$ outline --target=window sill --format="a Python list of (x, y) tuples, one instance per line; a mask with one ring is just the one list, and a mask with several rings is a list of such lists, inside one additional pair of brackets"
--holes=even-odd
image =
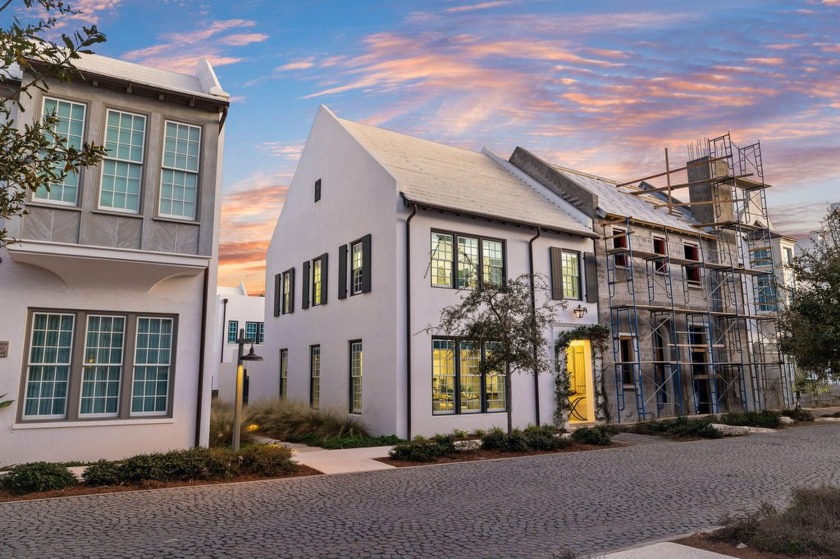
[(170, 424), (175, 422), (174, 418), (168, 417), (158, 417), (154, 418), (134, 418), (124, 419), (90, 420), (52, 421), (16, 423), (12, 426), (12, 430), (47, 429), (89, 427), (133, 426), (143, 425)]
[(157, 216), (153, 216), (153, 221), (179, 224), (200, 226), (200, 221), (195, 219), (191, 219), (185, 218), (181, 219), (173, 217)]
[(91, 211), (92, 214), (122, 217), (141, 219), (145, 219), (143, 215), (138, 213), (115, 211), (117, 210), (96, 209)]
[(25, 206), (30, 207), (35, 207), (49, 209), (55, 209), (72, 211), (81, 212), (82, 210), (79, 206), (75, 205), (66, 204), (55, 202), (56, 203), (51, 203), (47, 201), (37, 200), (31, 200), (27, 202), (26, 201)]

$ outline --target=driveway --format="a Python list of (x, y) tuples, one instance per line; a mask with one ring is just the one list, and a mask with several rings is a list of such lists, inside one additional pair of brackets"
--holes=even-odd
[(465, 558), (551, 557), (562, 548), (584, 553), (599, 553), (710, 527), (724, 514), (756, 508), (763, 500), (783, 505), (792, 486), (840, 485), (840, 424), (791, 428), (776, 433), (718, 440), (640, 445), (595, 451), (315, 477), (0, 504), (0, 557), (201, 557), (424, 558), (428, 557)]

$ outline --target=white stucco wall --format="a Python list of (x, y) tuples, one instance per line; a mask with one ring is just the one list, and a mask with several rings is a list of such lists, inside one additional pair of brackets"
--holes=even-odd
[[(234, 288), (223, 288), (219, 287), (215, 299), (216, 317), (213, 338), (213, 357), (210, 361), (211, 365), (207, 369), (210, 373), (211, 389), (219, 391), (217, 397), (223, 401), (234, 402), (235, 380), (238, 345), (234, 343), (228, 343), (228, 322), (238, 321), (238, 329), (245, 329), (246, 322), (264, 322), (265, 308), (265, 301), (263, 296), (249, 296)], [(246, 369), (251, 383), (254, 381), (255, 368), (246, 362)], [(265, 357), (264, 344), (256, 343), (254, 349), (257, 355)], [(267, 383), (260, 382), (261, 390), (267, 389)], [(249, 344), (243, 348), (246, 353), (251, 349)], [(249, 389), (249, 397), (253, 393), (253, 389)], [(278, 391), (275, 386), (275, 396)]]

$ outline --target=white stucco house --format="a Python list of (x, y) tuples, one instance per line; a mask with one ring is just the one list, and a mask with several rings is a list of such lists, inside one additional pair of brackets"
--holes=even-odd
[[(230, 402), (235, 401), (235, 386), (238, 351), (238, 339), (240, 330), (244, 331), (245, 338), (254, 341), (255, 354), (262, 355), (262, 346), (264, 342), (264, 326), (265, 306), (264, 297), (249, 295), (243, 283), (236, 287), (218, 286), (216, 297), (216, 315), (214, 341), (214, 353), (216, 366), (211, 378), (211, 382), (213, 397)], [(250, 374), (246, 366), (246, 377), (244, 399), (247, 403), (250, 398)], [(249, 344), (244, 346), (244, 352), (248, 352), (251, 346)]]
[[(473, 152), (338, 118), (327, 107), (320, 108), (306, 143), (267, 254), (266, 325), (262, 372), (251, 379), (252, 401), (259, 393), (306, 401), (314, 408), (331, 408), (358, 415), (374, 433), (410, 436), (505, 426), (506, 395), (501, 375), (479, 374), (478, 364), (487, 350), (468, 340), (457, 340), (421, 331), (439, 322), (441, 308), (460, 302), (459, 289), (530, 273), (541, 274), (552, 281), (552, 296), (568, 302), (545, 335), (550, 342), (562, 331), (597, 322), (597, 279), (594, 267), (594, 238), (590, 218), (491, 151)], [(554, 409), (554, 376), (550, 370), (513, 376), (512, 403), (514, 426), (551, 422)], [(581, 390), (595, 391), (591, 359), (581, 370)], [(593, 397), (582, 408), (590, 408), (583, 421), (594, 421)]]
[[(218, 249), (223, 132), (229, 101), (208, 61), (199, 61), (194, 75), (183, 75), (89, 54), (76, 62), (79, 72), (70, 83), (50, 82), (48, 91), (33, 91), (16, 123), (20, 127), (52, 110), (61, 118), (56, 131), (77, 147), (82, 141), (104, 144), (108, 151), (100, 165), (69, 176), (63, 183), (28, 194), (26, 215), (1, 223), (18, 242), (0, 250), (0, 343), (0, 393), (15, 402), (0, 412), (0, 464), (48, 461), (115, 459), (136, 454), (206, 444), (211, 387), (206, 369), (216, 358), (213, 342)], [(15, 87), (14, 79), (3, 86)]]

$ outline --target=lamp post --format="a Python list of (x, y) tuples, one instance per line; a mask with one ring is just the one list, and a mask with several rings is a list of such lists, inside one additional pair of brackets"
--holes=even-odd
[[(249, 338), (245, 338), (244, 329), (240, 329), (237, 341), (238, 347), (237, 370), (236, 374), (235, 397), (234, 418), (233, 422), (232, 445), (233, 451), (238, 451), (240, 447), (240, 439), (243, 398), (244, 372), (243, 361), (263, 361), (262, 357), (255, 354), (254, 349), (254, 340)], [(250, 352), (244, 356), (244, 344), (251, 342)]]

